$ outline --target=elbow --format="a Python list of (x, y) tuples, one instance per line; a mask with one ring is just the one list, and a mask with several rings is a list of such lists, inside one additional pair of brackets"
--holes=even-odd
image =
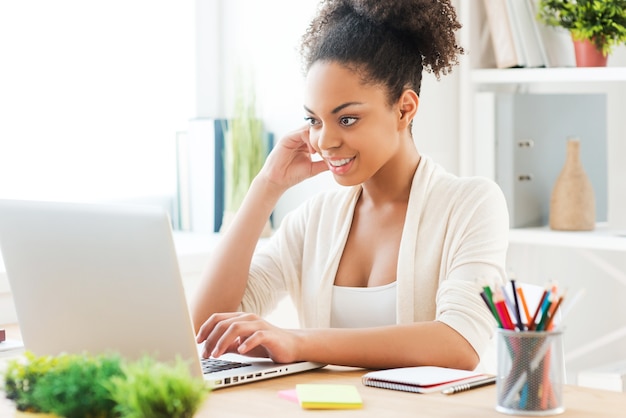
[(458, 364), (456, 368), (470, 371), (475, 370), (478, 366), (480, 361), (479, 357), (476, 352), (472, 348), (460, 354), (458, 360)]

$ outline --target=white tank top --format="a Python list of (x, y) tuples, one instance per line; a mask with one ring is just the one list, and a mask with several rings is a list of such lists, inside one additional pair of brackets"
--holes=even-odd
[(396, 283), (395, 281), (386, 285), (373, 287), (355, 287), (333, 286), (333, 290), (331, 306), (331, 327), (336, 328), (360, 328), (391, 325), (396, 324)]

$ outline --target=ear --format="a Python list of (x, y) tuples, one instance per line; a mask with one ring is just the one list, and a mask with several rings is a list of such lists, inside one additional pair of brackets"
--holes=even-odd
[(414, 90), (410, 89), (406, 89), (402, 94), (398, 101), (399, 119), (399, 129), (403, 130), (410, 126), (417, 112), (419, 102), (419, 98), (417, 94)]

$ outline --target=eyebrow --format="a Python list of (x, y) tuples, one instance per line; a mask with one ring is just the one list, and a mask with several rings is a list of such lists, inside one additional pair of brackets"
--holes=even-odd
[[(361, 105), (364, 103), (358, 102), (348, 102), (340, 105), (334, 108), (330, 113), (335, 114), (339, 112), (343, 109), (349, 106), (356, 105)], [(314, 112), (306, 106), (304, 106), (304, 108), (308, 113), (315, 114), (315, 112)]]

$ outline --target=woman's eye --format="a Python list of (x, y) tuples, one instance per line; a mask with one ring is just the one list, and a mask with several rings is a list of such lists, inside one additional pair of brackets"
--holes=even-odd
[(340, 120), (340, 124), (343, 126), (350, 126), (356, 122), (357, 120), (357, 118), (353, 117), (341, 117)]
[(307, 123), (311, 126), (314, 126), (318, 124), (318, 122), (315, 118), (308, 116), (304, 118)]

